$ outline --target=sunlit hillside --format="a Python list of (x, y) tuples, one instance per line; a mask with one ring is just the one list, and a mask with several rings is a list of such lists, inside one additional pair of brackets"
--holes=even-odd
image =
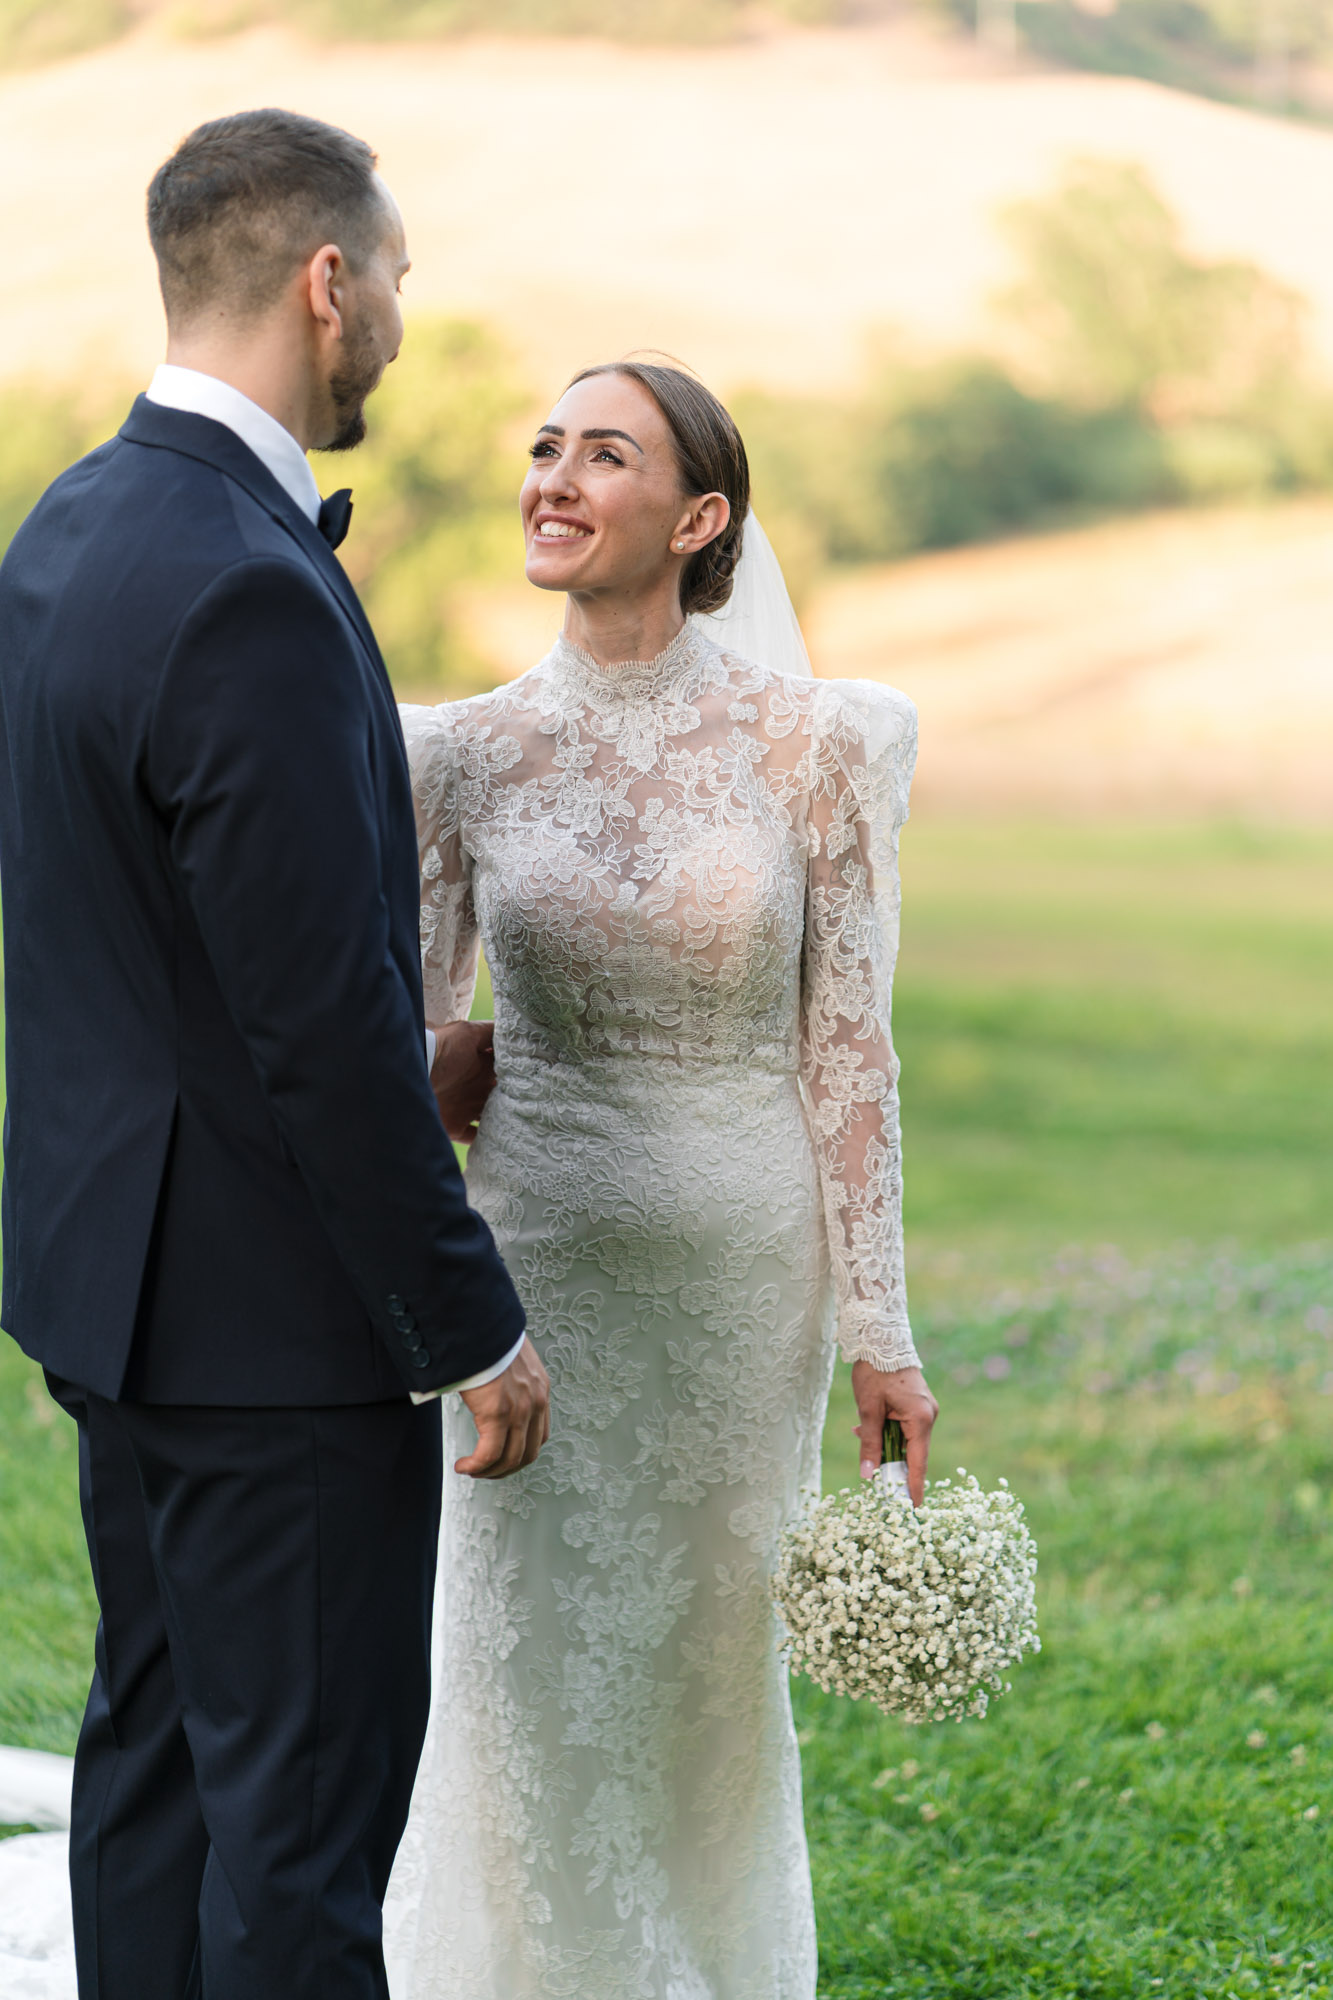
[(1262, 117), (1131, 81), (1028, 70), (915, 25), (791, 34), (717, 48), (638, 49), (583, 42), (467, 41), (419, 46), (307, 44), (274, 29), (207, 43), (177, 41), (150, 25), (128, 41), (59, 66), (0, 77), (0, 220), (7, 252), (7, 309), (0, 327), (0, 378), (37, 369), (144, 370), (160, 347), (158, 308), (141, 224), (142, 192), (153, 167), (189, 125), (222, 111), (274, 101), (327, 116), (371, 137), (406, 211), (416, 263), (409, 294), (416, 307), (479, 315), (511, 336), (534, 382), (555, 384), (586, 358), (645, 343), (678, 351), (727, 389), (749, 379), (802, 387), (841, 381), (859, 369), (868, 333), (891, 324), (933, 347), (980, 335), (990, 293), (1009, 273), (994, 214), (1008, 200), (1045, 191), (1071, 154), (1135, 157), (1145, 163), (1201, 252), (1251, 257), (1312, 299), (1319, 343), (1333, 355), (1333, 271), (1324, 226), (1333, 193), (1333, 133)]
[[(418, 334), (376, 408), (376, 443), (358, 463), (359, 522), (345, 557), (369, 597), (398, 681), (418, 699), (516, 673), (542, 651), (558, 608), (502, 580), (518, 556), (505, 523), (520, 454), (504, 427), (589, 358), (647, 345), (684, 355), (728, 394), (765, 384), (805, 404), (741, 401), (776, 539), (795, 560), (820, 671), (892, 678), (918, 699), (924, 730), (919, 799), (948, 809), (1333, 814), (1324, 745), (1333, 719), (1333, 506), (1317, 498), (1142, 517), (884, 563), (882, 555), (1005, 528), (1005, 514), (956, 535), (920, 525), (900, 545), (857, 529), (857, 416), (821, 457), (818, 410), (856, 402), (869, 348), (897, 328), (900, 354), (929, 356), (969, 343), (1002, 354), (1008, 334), (990, 301), (1019, 274), (998, 217), (1016, 199), (1050, 196), (1070, 159), (1137, 159), (1176, 213), (1194, 257), (1246, 257), (1309, 299), (1311, 351), (1333, 379), (1333, 266), (1322, 225), (1333, 195), (1333, 133), (1264, 118), (1141, 83), (1038, 71), (914, 24), (825, 32), (780, 31), (740, 44), (655, 50), (578, 41), (466, 40), (425, 45), (308, 43), (272, 29), (204, 43), (179, 41), (151, 21), (128, 41), (43, 69), (0, 76), (0, 195), (10, 280), (0, 335), (0, 385), (36, 375), (61, 386), (29, 423), (44, 428), (36, 485), (11, 480), (11, 526), (58, 464), (91, 442), (71, 420), (68, 444), (47, 436), (74, 380), (99, 421), (161, 352), (160, 314), (142, 223), (143, 185), (183, 130), (223, 110), (276, 101), (339, 120), (374, 140), (406, 214), (415, 263), (407, 291)], [(1002, 503), (1025, 430), (995, 432), (995, 384), (975, 406), (950, 391), (924, 469), (974, 500), (983, 491), (976, 423), (992, 423), (988, 480)], [(417, 452), (418, 519), (405, 524), (395, 487)], [(500, 337), (442, 335), (427, 316), (470, 316)], [(21, 390), (6, 422), (16, 457), (30, 399)], [(441, 464), (467, 471), (461, 513)], [(922, 491), (910, 452), (895, 476)], [(1327, 470), (1286, 481), (1319, 489)], [(798, 417), (808, 432), (783, 460)]]
[[(1310, 501), (1264, 508), (1172, 513), (929, 555), (836, 576), (817, 589), (803, 620), (817, 672), (885, 680), (909, 692), (920, 710), (921, 754), (914, 795), (919, 809), (970, 814), (1141, 815), (1333, 820), (1333, 502)], [(559, 618), (558, 603), (519, 584), (475, 590), (465, 602), (470, 638), (501, 679), (522, 671), (545, 651)]]

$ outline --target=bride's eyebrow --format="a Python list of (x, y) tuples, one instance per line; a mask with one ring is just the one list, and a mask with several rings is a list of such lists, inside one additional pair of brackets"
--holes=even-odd
[[(623, 440), (632, 446), (641, 456), (645, 456), (642, 446), (630, 434), (618, 429), (610, 428), (593, 428), (583, 430), (580, 434), (583, 441), (600, 441), (614, 439)], [(538, 435), (547, 434), (563, 438), (566, 434), (563, 427), (548, 423), (539, 428)]]

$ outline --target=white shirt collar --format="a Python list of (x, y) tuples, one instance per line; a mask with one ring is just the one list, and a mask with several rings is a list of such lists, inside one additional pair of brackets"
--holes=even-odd
[(300, 444), (274, 417), (230, 384), (199, 371), (170, 364), (160, 364), (146, 392), (147, 399), (160, 406), (209, 418), (226, 426), (245, 443), (313, 524), (318, 521), (321, 499), (315, 480)]

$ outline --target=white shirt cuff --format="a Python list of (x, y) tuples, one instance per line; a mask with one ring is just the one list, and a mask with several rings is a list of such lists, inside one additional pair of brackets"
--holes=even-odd
[(496, 1379), (508, 1369), (517, 1358), (527, 1337), (525, 1332), (504, 1357), (487, 1369), (458, 1382), (427, 1392), (410, 1392), (413, 1404), (423, 1404), (446, 1394), (479, 1388)]
[(433, 1067), (437, 1045), (437, 1037), (435, 1031), (427, 1027), (425, 1034), (426, 1059), (428, 1076)]

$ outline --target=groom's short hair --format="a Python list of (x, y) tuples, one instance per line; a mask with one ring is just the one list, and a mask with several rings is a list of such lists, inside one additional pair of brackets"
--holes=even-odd
[(205, 123), (190, 133), (155, 175), (148, 191), (148, 226), (169, 324), (183, 323), (211, 304), (223, 303), (247, 316), (258, 316), (275, 303), (295, 269), (325, 243), (337, 243), (353, 270), (360, 268), (383, 234), (387, 213), (375, 173), (377, 156), (367, 143), (336, 127), (286, 110), (266, 109), (235, 114)]

